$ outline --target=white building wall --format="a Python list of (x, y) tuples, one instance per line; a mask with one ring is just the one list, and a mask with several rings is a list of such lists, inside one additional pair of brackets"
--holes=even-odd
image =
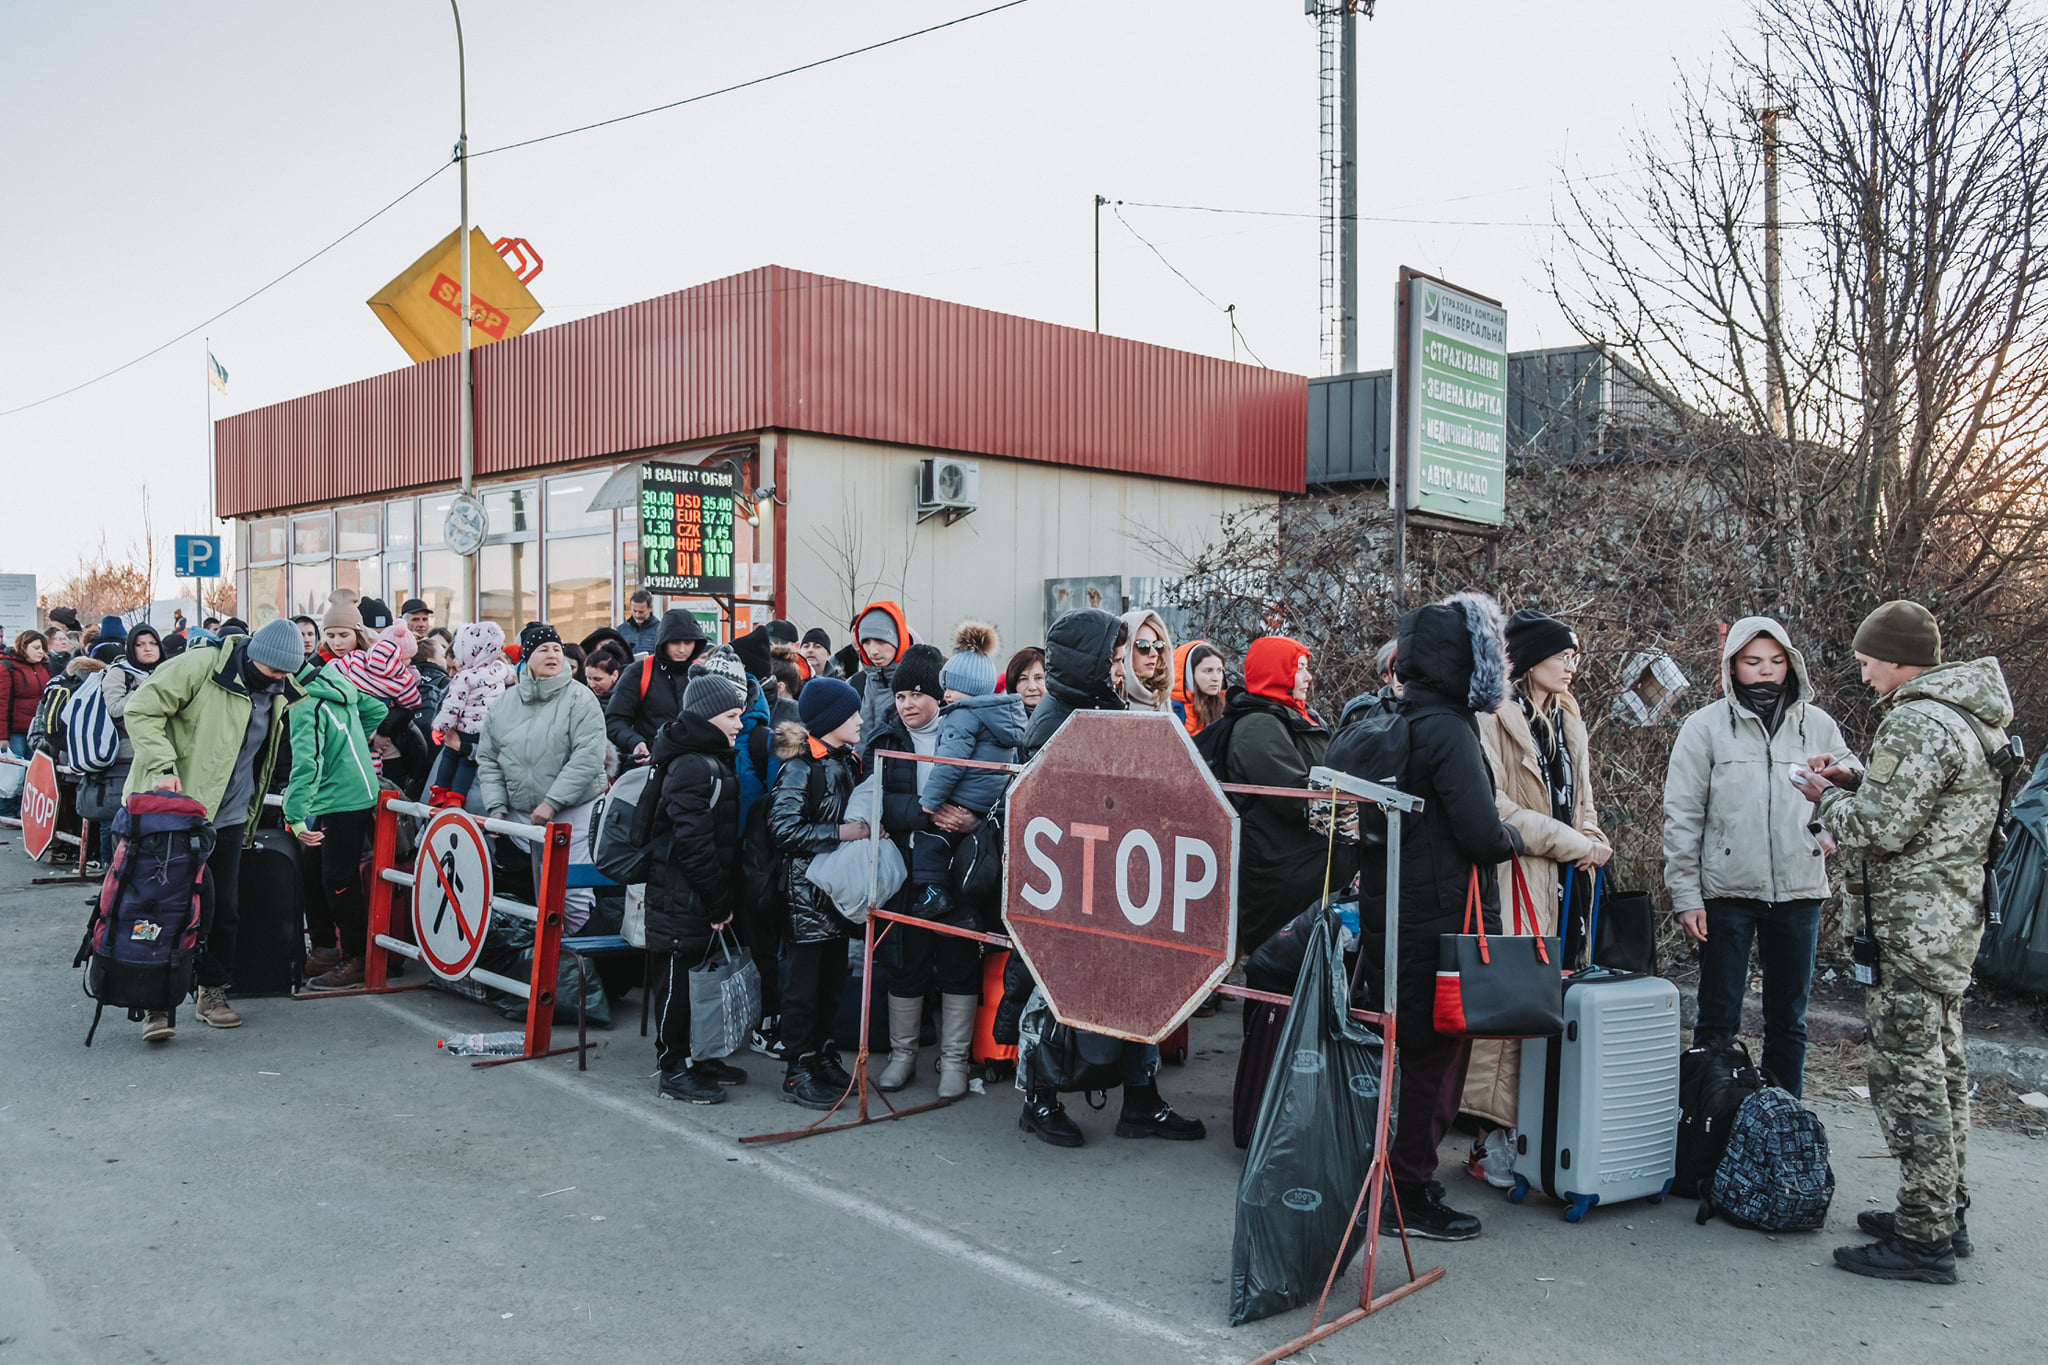
[(899, 599), (921, 637), (949, 650), (954, 624), (969, 617), (997, 625), (1006, 652), (1044, 639), (1046, 579), (1114, 576), (1128, 594), (1131, 578), (1172, 573), (1172, 562), (1158, 551), (1161, 545), (1198, 546), (1216, 537), (1221, 517), (1244, 506), (1274, 504), (1277, 494), (972, 455), (979, 468), (979, 509), (948, 527), (942, 518), (916, 520), (916, 472), (930, 451), (793, 433), (787, 439), (787, 565), (789, 614), (802, 627), (823, 625), (839, 648), (854, 610), (875, 597)]

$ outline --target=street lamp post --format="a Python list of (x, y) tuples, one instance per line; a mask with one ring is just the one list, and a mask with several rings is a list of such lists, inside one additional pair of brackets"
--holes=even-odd
[[(458, 52), (459, 133), (455, 151), (459, 171), (460, 223), (459, 230), (460, 288), (460, 381), (459, 412), (461, 493), (466, 497), (473, 493), (475, 457), (471, 333), (473, 317), (466, 119), (466, 69), (459, 7), (455, 0), (450, 0), (455, 24)], [(476, 608), (476, 554), (463, 555), (462, 600), (457, 609), (467, 618)]]

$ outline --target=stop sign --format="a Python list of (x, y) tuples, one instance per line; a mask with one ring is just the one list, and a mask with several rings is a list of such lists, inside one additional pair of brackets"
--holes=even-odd
[(1009, 935), (1031, 968), (1061, 1023), (1137, 1041), (1157, 1042), (1176, 1027), (1228, 973), (1236, 952), (1238, 817), (1179, 722), (1171, 714), (1087, 711), (1074, 713), (1013, 782), (1007, 801), (1004, 916)]
[(22, 824), (24, 849), (33, 860), (41, 860), (54, 840), (59, 804), (59, 792), (54, 762), (46, 752), (39, 751), (31, 758), (21, 796), (20, 815)]

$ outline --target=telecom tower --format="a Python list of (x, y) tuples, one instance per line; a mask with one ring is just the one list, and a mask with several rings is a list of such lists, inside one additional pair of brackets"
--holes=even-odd
[(1325, 373), (1347, 373), (1357, 371), (1358, 277), (1357, 228), (1358, 179), (1356, 93), (1356, 19), (1361, 14), (1370, 19), (1376, 0), (1304, 0), (1304, 10), (1317, 24), (1319, 48), (1321, 136), (1320, 191), (1320, 279), (1321, 359)]

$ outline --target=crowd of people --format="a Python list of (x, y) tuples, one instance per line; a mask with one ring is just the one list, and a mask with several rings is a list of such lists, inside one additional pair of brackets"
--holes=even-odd
[[(387, 604), (340, 590), (319, 618), (213, 622), (165, 635), (109, 617), (88, 632), (65, 610), (15, 640), (0, 673), (0, 723), (12, 754), (51, 745), (48, 690), (97, 670), (121, 740), (113, 791), (181, 790), (203, 803), (218, 832), (196, 1014), (216, 1029), (243, 1022), (227, 998), (238, 923), (237, 863), (276, 791), (283, 824), (319, 863), (323, 898), (307, 908), (309, 985), (319, 991), (361, 984), (367, 920), (362, 858), (379, 789), (572, 831), (571, 859), (588, 862), (592, 806), (620, 773), (644, 766), (653, 819), (644, 913), (661, 1096), (714, 1105), (748, 1077), (730, 1058), (692, 1058), (686, 976), (730, 932), (760, 967), (765, 1015), (754, 1048), (782, 1065), (781, 1097), (814, 1110), (836, 1106), (852, 1083), (830, 1035), (850, 973), (851, 922), (806, 869), (880, 820), (908, 872), (889, 908), (939, 926), (999, 928), (998, 904), (961, 875), (983, 823), (1000, 814), (1010, 777), (998, 770), (891, 762), (873, 806), (848, 806), (881, 753), (1027, 762), (1076, 710), (1170, 712), (1225, 782), (1297, 790), (1374, 714), (1405, 716), (1409, 746), (1397, 784), (1426, 803), (1402, 837), (1399, 1115), (1389, 1163), (1409, 1234), (1458, 1241), (1481, 1231), (1438, 1181), (1438, 1148), (1457, 1124), (1474, 1135), (1466, 1171), (1498, 1187), (1510, 1185), (1521, 1044), (1440, 1034), (1431, 1012), (1439, 933), (1460, 931), (1474, 886), (1487, 931), (1500, 932), (1502, 889), (1518, 863), (1541, 935), (1563, 934), (1567, 963), (1584, 962), (1588, 885), (1613, 854), (1598, 814), (1587, 728), (1574, 695), (1580, 645), (1568, 622), (1469, 592), (1411, 610), (1377, 656), (1381, 687), (1344, 702), (1333, 727), (1316, 704), (1313, 651), (1277, 633), (1245, 645), (1175, 640), (1157, 611), (1071, 610), (1006, 659), (993, 626), (960, 622), (942, 648), (922, 638), (898, 603), (877, 600), (854, 614), (849, 642), (778, 619), (719, 644), (693, 614), (632, 593), (627, 619), (572, 643), (532, 621), (511, 642), (493, 622), (439, 628), (424, 601)], [(1869, 760), (1858, 761), (1821, 705), (1790, 631), (1762, 616), (1727, 630), (1719, 692), (1679, 729), (1664, 782), (1664, 876), (1678, 921), (1700, 948), (1698, 1044), (1736, 1036), (1754, 946), (1763, 964), (1763, 1067), (1795, 1096), (1803, 1088), (1808, 1000), (1831, 855), (1845, 860), (1884, 967), (1872, 994), (1872, 1096), (1903, 1169), (1898, 1210), (1859, 1220), (1879, 1240), (1837, 1258), (1857, 1273), (1925, 1279), (1965, 1253), (1967, 1090), (1957, 1020), (1982, 918), (1982, 856), (1998, 807), (1986, 756), (2013, 712), (1996, 660), (1943, 663), (1938, 626), (1923, 607), (1895, 601), (1874, 612), (1855, 637), (1864, 676), (1887, 708)], [(1020, 955), (986, 974), (981, 943), (909, 924), (890, 934), (886, 973), (886, 1091), (909, 1087), (933, 1015), (940, 1097), (967, 1094), (977, 1013), (998, 980), (993, 1041), (1013, 1045), (1033, 980)], [(1323, 887), (1380, 886), (1371, 846), (1333, 841), (1304, 800), (1242, 796), (1238, 950), (1249, 959), (1322, 899)], [(1160, 1095), (1157, 1047), (1121, 1044), (1118, 1137), (1198, 1140), (1206, 1130)], [(1026, 1085), (1020, 1127), (1057, 1147), (1086, 1141), (1056, 1091)], [(566, 928), (584, 929), (597, 904), (589, 888), (570, 892)], [(169, 1017), (145, 1020), (145, 1041), (171, 1038)]]

